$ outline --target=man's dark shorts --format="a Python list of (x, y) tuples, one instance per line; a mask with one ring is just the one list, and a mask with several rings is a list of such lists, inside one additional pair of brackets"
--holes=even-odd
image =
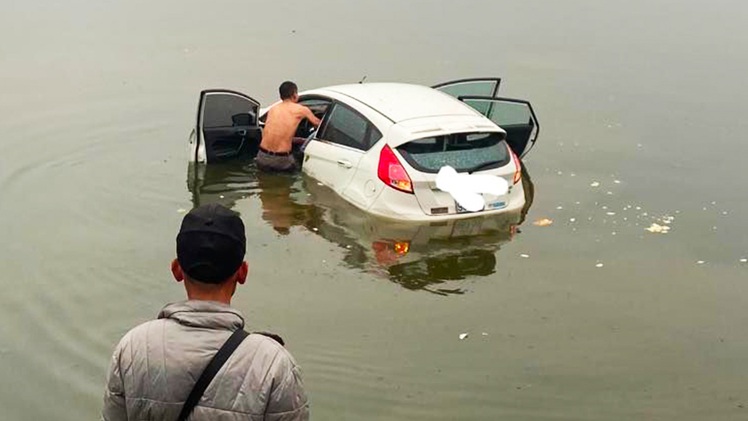
[(277, 153), (265, 150), (260, 148), (255, 159), (255, 163), (260, 170), (271, 172), (291, 172), (297, 170), (297, 165), (296, 160), (291, 152), (285, 153)]

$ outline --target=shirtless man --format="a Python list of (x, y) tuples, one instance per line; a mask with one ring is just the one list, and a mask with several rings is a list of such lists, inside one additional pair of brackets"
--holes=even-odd
[(293, 82), (287, 81), (280, 84), (279, 91), (282, 102), (270, 108), (263, 131), (263, 135), (255, 161), (260, 170), (273, 171), (292, 171), (296, 169), (296, 162), (292, 154), (292, 142), (298, 126), (302, 119), (306, 118), (316, 127), (320, 125), (320, 120), (315, 116), (310, 109), (298, 103), (298, 88)]

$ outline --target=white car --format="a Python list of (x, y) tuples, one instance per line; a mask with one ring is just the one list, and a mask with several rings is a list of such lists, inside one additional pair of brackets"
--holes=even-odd
[[(540, 128), (529, 101), (496, 97), (500, 82), (498, 78), (454, 80), (434, 87), (395, 83), (371, 83), (334, 86), (299, 93), (299, 103), (308, 106), (323, 121), (316, 131), (305, 121), (300, 126), (296, 135), (309, 139), (303, 151), (302, 170), (355, 206), (377, 216), (399, 220), (434, 221), (471, 217), (521, 209), (524, 204), (520, 159), (535, 143)], [(239, 92), (224, 90), (206, 90), (201, 93), (195, 130), (190, 138), (190, 161), (208, 164), (243, 155), (255, 155), (261, 136), (262, 116), (259, 102)], [(458, 173), (496, 176), (505, 179), (509, 187), (504, 195), (482, 194), (484, 206), (476, 211), (467, 211), (451, 193), (437, 187), (437, 173), (445, 166), (453, 167)]]

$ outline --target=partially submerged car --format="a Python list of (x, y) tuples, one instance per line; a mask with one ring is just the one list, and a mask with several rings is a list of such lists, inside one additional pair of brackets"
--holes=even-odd
[[(540, 131), (531, 103), (523, 100), (497, 97), (500, 78), (456, 80), (433, 87), (395, 83), (374, 83), (343, 85), (310, 90), (299, 94), (299, 103), (308, 107), (323, 121), (316, 130), (305, 121), (298, 127), (297, 136), (307, 138), (301, 159), (302, 170), (355, 206), (375, 215), (398, 220), (435, 221), (484, 215), (521, 209), (524, 204), (520, 160), (534, 144)], [(190, 161), (209, 164), (244, 155), (255, 155), (261, 138), (264, 113), (258, 101), (239, 92), (213, 89), (201, 92), (195, 131), (190, 138)], [(461, 205), (459, 197), (437, 187), (437, 175), (445, 167), (453, 168), (467, 186), (471, 182), (467, 174), (502, 178), (507, 186), (502, 194), (478, 193), (482, 198), (480, 209), (469, 209)]]

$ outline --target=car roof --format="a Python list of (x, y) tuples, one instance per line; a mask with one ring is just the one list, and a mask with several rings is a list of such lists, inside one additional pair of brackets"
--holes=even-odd
[(475, 116), (476, 112), (466, 105), (453, 97), (431, 88), (419, 85), (400, 83), (364, 83), (333, 86), (314, 90), (315, 93), (334, 92), (352, 98), (372, 108), (396, 123), (416, 118), (455, 115)]

